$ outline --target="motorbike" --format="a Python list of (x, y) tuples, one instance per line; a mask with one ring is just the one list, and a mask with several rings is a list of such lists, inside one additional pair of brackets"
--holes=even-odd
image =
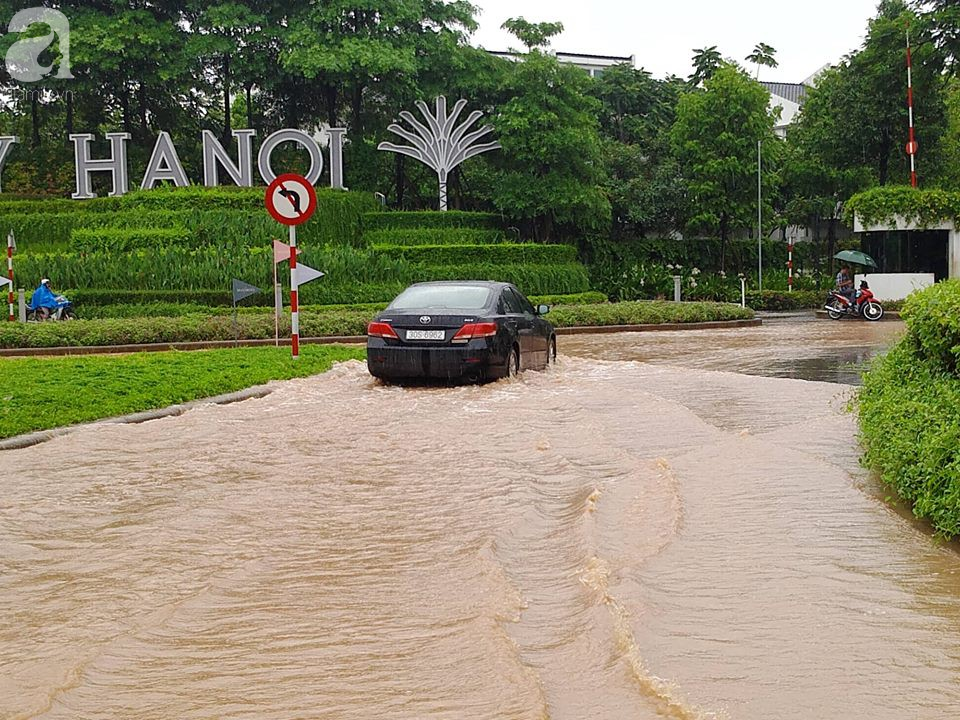
[(878, 321), (883, 317), (884, 311), (882, 306), (870, 289), (866, 281), (862, 281), (852, 301), (837, 289), (829, 292), (824, 308), (831, 319), (838, 320), (845, 316), (856, 317), (861, 317), (869, 321)]
[(64, 321), (73, 320), (76, 318), (72, 303), (63, 296), (56, 297), (57, 303), (56, 307), (44, 307), (28, 310), (27, 317), (27, 322)]

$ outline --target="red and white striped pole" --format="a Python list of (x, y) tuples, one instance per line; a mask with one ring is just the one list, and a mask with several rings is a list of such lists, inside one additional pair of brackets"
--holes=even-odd
[(793, 291), (794, 278), (793, 273), (793, 250), (794, 246), (793, 242), (788, 242), (788, 260), (787, 264), (788, 270), (788, 291), (791, 292)]
[(14, 303), (14, 279), (13, 264), (14, 236), (12, 230), (8, 233), (7, 244), (7, 267), (9, 283), (8, 301), (9, 309), (9, 322), (15, 322)]
[(906, 34), (907, 48), (907, 70), (908, 90), (907, 94), (909, 121), (909, 140), (906, 149), (910, 159), (911, 186), (915, 188), (918, 186), (916, 168), (915, 158), (918, 148), (915, 136), (913, 101), (912, 78), (912, 58), (909, 34), (908, 28)]
[(296, 234), (296, 226), (292, 225), (289, 228), (290, 262), (291, 302), (291, 346), (293, 359), (299, 358), (299, 309), (297, 275), (297, 257)]

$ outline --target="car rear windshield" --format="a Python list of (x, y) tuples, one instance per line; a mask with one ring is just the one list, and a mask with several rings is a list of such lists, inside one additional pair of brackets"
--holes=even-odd
[(483, 309), (487, 306), (492, 292), (489, 288), (480, 286), (457, 286), (418, 286), (410, 287), (398, 296), (388, 307), (394, 310), (431, 308), (441, 308), (475, 310)]

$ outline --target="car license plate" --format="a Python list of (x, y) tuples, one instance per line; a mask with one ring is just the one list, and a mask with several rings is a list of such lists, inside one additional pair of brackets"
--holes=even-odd
[(444, 340), (445, 336), (445, 330), (406, 330), (406, 340)]

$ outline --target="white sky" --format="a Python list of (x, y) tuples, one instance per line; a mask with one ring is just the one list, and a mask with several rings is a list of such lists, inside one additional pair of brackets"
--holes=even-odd
[(879, 0), (588, 0), (472, 0), (482, 11), (479, 15), (480, 28), (473, 36), (472, 43), (490, 50), (504, 50), (521, 45), (500, 27), (506, 18), (521, 16), (530, 22), (561, 21), (566, 29), (552, 42), (552, 49), (563, 52), (623, 56), (635, 55), (637, 67), (645, 67), (658, 79), (672, 73), (687, 78), (691, 73), (692, 49), (716, 45), (721, 54), (746, 66), (744, 59), (758, 42), (766, 42), (777, 50), (778, 69), (761, 68), (761, 80), (799, 83), (828, 63), (833, 63), (862, 44), (869, 18), (873, 17)]

